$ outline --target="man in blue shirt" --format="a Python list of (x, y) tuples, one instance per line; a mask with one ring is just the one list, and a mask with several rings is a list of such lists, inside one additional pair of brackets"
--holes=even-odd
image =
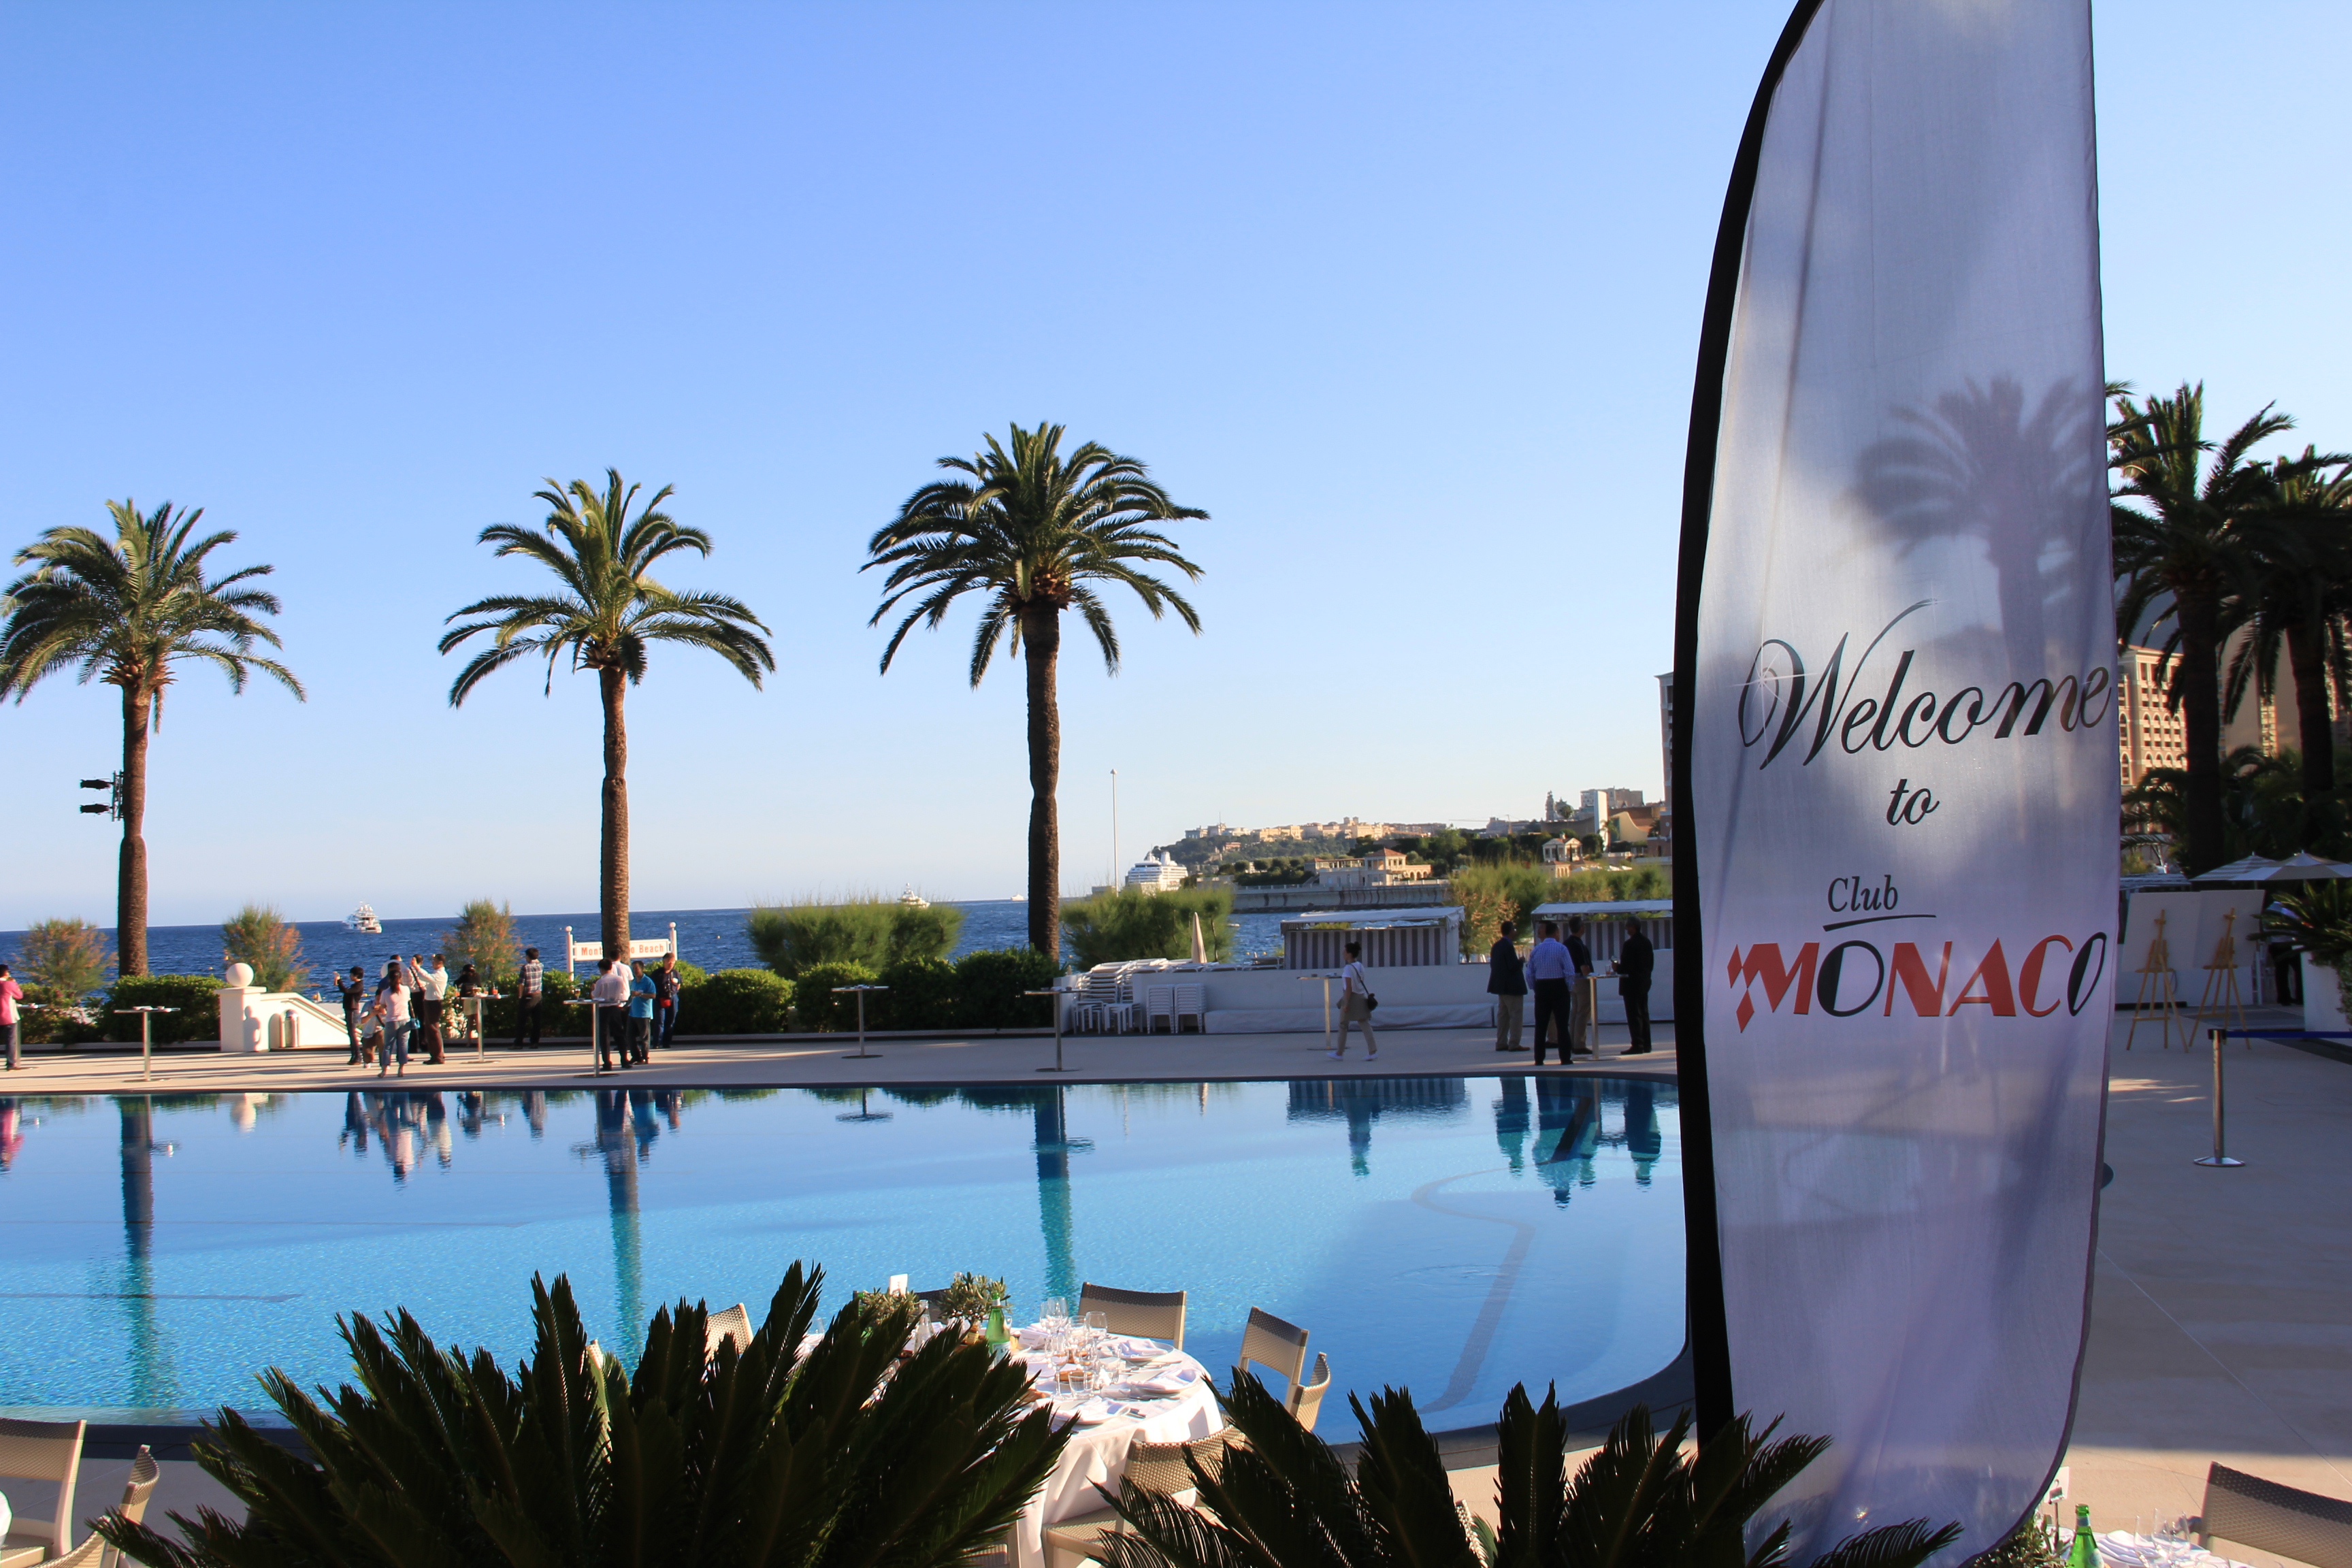
[(1571, 1056), (1570, 1012), (1576, 970), (1570, 950), (1558, 940), (1557, 923), (1546, 920), (1538, 924), (1538, 939), (1527, 958), (1525, 973), (1534, 998), (1533, 1065), (1542, 1066), (1549, 1030), (1556, 1021), (1559, 1031), (1559, 1062), (1568, 1066)]

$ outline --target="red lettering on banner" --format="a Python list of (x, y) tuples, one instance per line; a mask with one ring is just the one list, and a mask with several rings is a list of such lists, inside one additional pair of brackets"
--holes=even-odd
[(1887, 986), (1884, 1016), (1891, 1017), (1898, 981), (1906, 991), (1916, 1015), (1927, 1018), (1942, 1016), (1945, 986), (1948, 980), (1952, 944), (1944, 942), (1938, 972), (1931, 987), (1916, 944), (1900, 942), (1893, 946), (1892, 974)]
[[(1798, 992), (1792, 1013), (1809, 1013), (1819, 954), (1819, 942), (1806, 942), (1791, 963), (1783, 963), (1779, 943), (1758, 943), (1732, 952), (1727, 976), (1729, 984), (1745, 987), (1761, 977), (1770, 1009), (1777, 1011), (1793, 984)], [(1735, 1015), (1743, 1032), (1756, 1011), (1751, 996), (1744, 994)]]
[[(1972, 1004), (1989, 1005), (1996, 1016), (2015, 1016), (2016, 1005), (2004, 954), (2000, 941), (1996, 939), (1977, 969), (1964, 981), (1962, 991), (1952, 1003), (1949, 1014), (1956, 1016), (1962, 1005)], [(1983, 987), (1982, 994), (1970, 994), (1980, 982)]]
[(2057, 1010), (2064, 998), (2054, 999), (2048, 1006), (2037, 1008), (2034, 1005), (2047, 952), (2053, 943), (2073, 952), (2074, 944), (2062, 935), (2053, 935), (2044, 938), (2032, 949), (2019, 973), (2019, 989), (2027, 1016), (2037, 1017), (2046, 1016)]

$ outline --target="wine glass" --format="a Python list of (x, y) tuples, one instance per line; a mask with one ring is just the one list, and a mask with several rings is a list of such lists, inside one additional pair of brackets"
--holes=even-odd
[(1090, 1345), (1098, 1345), (1104, 1342), (1108, 1334), (1107, 1312), (1099, 1310), (1087, 1312), (1083, 1317)]
[(1066, 1328), (1070, 1318), (1066, 1300), (1060, 1298), (1048, 1298), (1041, 1305), (1040, 1324), (1050, 1332)]

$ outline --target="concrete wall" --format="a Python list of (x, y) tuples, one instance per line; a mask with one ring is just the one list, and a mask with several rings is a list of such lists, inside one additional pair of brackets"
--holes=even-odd
[[(1139, 1018), (1147, 987), (1200, 984), (1204, 987), (1209, 1033), (1319, 1032), (1324, 1028), (1324, 988), (1319, 973), (1269, 968), (1139, 973), (1131, 978)], [(1475, 1027), (1492, 1023), (1491, 999), (1486, 992), (1489, 966), (1481, 963), (1367, 969), (1379, 1002), (1375, 1027)], [(1673, 957), (1671, 950), (1659, 952), (1650, 997), (1654, 1020), (1672, 1019)], [(1623, 1009), (1613, 976), (1601, 977), (1601, 1021), (1622, 1024)]]
[(348, 1048), (348, 1037), (339, 1004), (328, 1007), (297, 994), (273, 994), (250, 986), (225, 986), (218, 994), (220, 1050), (228, 1053), (252, 1053), (304, 1048)]

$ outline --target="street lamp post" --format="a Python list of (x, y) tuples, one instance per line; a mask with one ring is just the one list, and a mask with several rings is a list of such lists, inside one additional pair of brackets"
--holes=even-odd
[(1053, 998), (1053, 1005), (1055, 1060), (1053, 1066), (1037, 1068), (1038, 1071), (1063, 1072), (1069, 1069), (1063, 1065), (1063, 991), (1057, 986), (1050, 989), (1024, 991), (1024, 995)]

